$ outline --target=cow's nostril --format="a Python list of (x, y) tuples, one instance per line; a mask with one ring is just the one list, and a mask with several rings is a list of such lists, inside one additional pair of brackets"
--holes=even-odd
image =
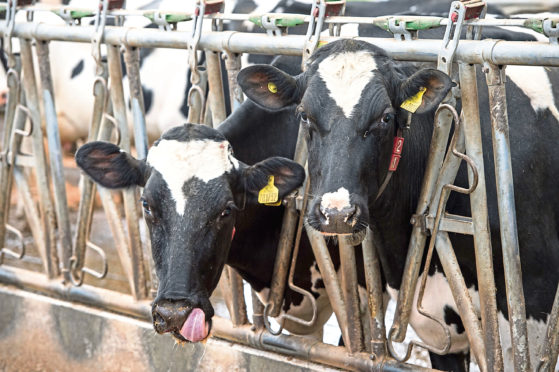
[(157, 310), (152, 313), (153, 319), (154, 329), (155, 329), (157, 333), (163, 333), (168, 332), (167, 325), (165, 320)]
[(346, 222), (352, 219), (356, 216), (357, 212), (357, 208), (354, 206), (349, 207), (351, 208), (347, 208), (341, 211), (344, 212), (345, 212), (346, 216), (345, 218), (345, 222)]

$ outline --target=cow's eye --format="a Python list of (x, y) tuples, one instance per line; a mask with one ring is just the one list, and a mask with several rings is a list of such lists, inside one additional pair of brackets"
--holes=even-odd
[(141, 202), (142, 202), (142, 206), (144, 210), (144, 211), (147, 215), (151, 215), (151, 209), (148, 202), (144, 199), (142, 199)]
[(223, 218), (231, 215), (232, 211), (232, 210), (231, 206), (228, 206), (222, 211), (220, 216)]
[(307, 112), (302, 111), (300, 112), (301, 120), (306, 124), (310, 123), (309, 122), (309, 119), (306, 113)]
[(389, 123), (394, 117), (393, 113), (385, 113), (382, 118), (381, 121), (384, 123)]

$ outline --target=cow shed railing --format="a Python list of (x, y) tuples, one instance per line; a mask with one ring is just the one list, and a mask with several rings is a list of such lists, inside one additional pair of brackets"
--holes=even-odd
[[(95, 16), (94, 26), (74, 27), (15, 21), (16, 11), (41, 11), (28, 5), (18, 8), (15, 0), (5, 6), (6, 20), (0, 24), (10, 69), (7, 76), (9, 90), (2, 140), (0, 188), (0, 282), (150, 320), (150, 301), (157, 286), (149, 245), (141, 242), (136, 189), (123, 192), (124, 217), (109, 190), (98, 189), (130, 291), (128, 295), (82, 283), (86, 274), (102, 279), (108, 271), (104, 250), (89, 240), (96, 185), (83, 177), (74, 240), (68, 210), (52, 80), (50, 71), (48, 43), (52, 40), (92, 44), (97, 69), (93, 87), (95, 99), (88, 140), (112, 140), (128, 151), (131, 146), (122, 84), (121, 49), (128, 74), (136, 151), (140, 157), (147, 155), (145, 116), (139, 69), (138, 47), (190, 49), (190, 67), (196, 78), (189, 96), (192, 116), (208, 125), (225, 120), (225, 100), (219, 57), (225, 54), (232, 108), (243, 100), (236, 82), (241, 53), (301, 55), (307, 58), (319, 44), (339, 38), (339, 24), (374, 24), (393, 32), (396, 39), (358, 38), (376, 44), (397, 60), (435, 62), (446, 74), (458, 73), (462, 95), (462, 126), (454, 109), (454, 97), (450, 93), (437, 112), (427, 168), (416, 212), (412, 220), (413, 229), (394, 321), (386, 338), (379, 260), (375, 247), (375, 233), (369, 230), (363, 244), (370, 328), (361, 324), (355, 269), (355, 252), (349, 241), (340, 238), (341, 281), (337, 275), (322, 235), (306, 229), (346, 346), (337, 347), (296, 336), (289, 336), (266, 330), (268, 316), (278, 316), (286, 285), (293, 287), (290, 271), (296, 262), (298, 248), (291, 243), (300, 238), (306, 199), (305, 187), (283, 200), (286, 210), (269, 301), (263, 305), (253, 296), (255, 315), (252, 326), (248, 323), (240, 276), (229, 267), (224, 270), (223, 290), (232, 321), (219, 318), (214, 320), (213, 336), (350, 370), (423, 370), (405, 363), (413, 346), (404, 357), (397, 355), (391, 343), (404, 340), (429, 231), (433, 234), (428, 246), (428, 258), (435, 248), (446, 274), (476, 361), (482, 371), (503, 371), (503, 363), (498, 325), (479, 118), (475, 65), (482, 65), (486, 74), (491, 107), (501, 108), (492, 114), (499, 211), (509, 313), (512, 318), (511, 334), (516, 371), (553, 370), (559, 350), (559, 288), (549, 319), (540, 359), (530, 361), (528, 345), (515, 216), (513, 193), (504, 78), (505, 65), (559, 66), (556, 20), (546, 19), (483, 20), (482, 3), (453, 2), (448, 17), (342, 17), (344, 2), (315, 1), (310, 15), (273, 14), (257, 16), (218, 13), (223, 8), (220, 1), (198, 1), (195, 13), (167, 13), (111, 9), (112, 2), (101, 0), (99, 10), (57, 8), (57, 13), (72, 24), (87, 16)], [(476, 315), (447, 233), (473, 234), (481, 310), (481, 322)], [(33, 242), (41, 257), (42, 274), (9, 265), (24, 256), (26, 243), (20, 230), (7, 224), (13, 181), (20, 192)], [(523, 42), (477, 39), (474, 31), (488, 25), (528, 27), (545, 33), (551, 42)], [(470, 193), (472, 217), (454, 216), (444, 212), (450, 190)], [(147, 16), (163, 30), (141, 29), (105, 25), (106, 16), (115, 17), (119, 25), (125, 16)], [(221, 30), (223, 20), (251, 20), (266, 28), (267, 35)], [(460, 191), (452, 185), (462, 159), (470, 164), (470, 189)], [(419, 40), (418, 30), (440, 26), (448, 28), (444, 40)], [(88, 249), (101, 256), (102, 268), (98, 270), (84, 266)], [(310, 24), (306, 36), (285, 35), (288, 27), (303, 23)], [(294, 160), (306, 164), (306, 149), (300, 133)], [(177, 22), (193, 22), (192, 32), (170, 31)], [(33, 155), (24, 154), (20, 151), (23, 138), (32, 140)], [(29, 167), (35, 169), (37, 206), (34, 202)], [(206, 66), (200, 66), (193, 55), (198, 50), (206, 53)], [(19, 38), (20, 55), (12, 54), (12, 38)], [(17, 247), (3, 247), (10, 233), (16, 238)], [(456, 124), (450, 152), (447, 147), (452, 121)], [(468, 40), (459, 40), (462, 27), (469, 27)], [(41, 123), (45, 123), (48, 149), (44, 147)], [(202, 22), (212, 22), (212, 32), (203, 32)], [(100, 44), (106, 44), (107, 60), (101, 59)], [(320, 34), (326, 24), (330, 29), (330, 36)], [(447, 353), (448, 347), (435, 350), (423, 345), (436, 353)], [(39, 77), (35, 76), (34, 54), (37, 58)], [(453, 62), (458, 64), (459, 72), (452, 71)], [(209, 100), (204, 101), (207, 88)]]

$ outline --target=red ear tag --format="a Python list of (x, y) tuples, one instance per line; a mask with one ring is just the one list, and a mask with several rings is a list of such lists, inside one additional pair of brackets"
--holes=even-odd
[(399, 136), (394, 137), (393, 149), (393, 153), (390, 161), (389, 170), (393, 172), (396, 171), (400, 160), (401, 156), (403, 150), (404, 138)]
[(233, 240), (235, 235), (236, 231), (235, 227), (233, 227), (231, 238), (231, 242)]

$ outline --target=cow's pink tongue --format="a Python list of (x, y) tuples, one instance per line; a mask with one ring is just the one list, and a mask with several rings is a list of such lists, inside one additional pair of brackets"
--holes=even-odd
[(198, 308), (194, 308), (190, 313), (188, 317), (180, 330), (180, 334), (186, 339), (192, 342), (198, 342), (203, 340), (208, 337), (209, 331), (209, 322), (206, 321), (204, 312)]

